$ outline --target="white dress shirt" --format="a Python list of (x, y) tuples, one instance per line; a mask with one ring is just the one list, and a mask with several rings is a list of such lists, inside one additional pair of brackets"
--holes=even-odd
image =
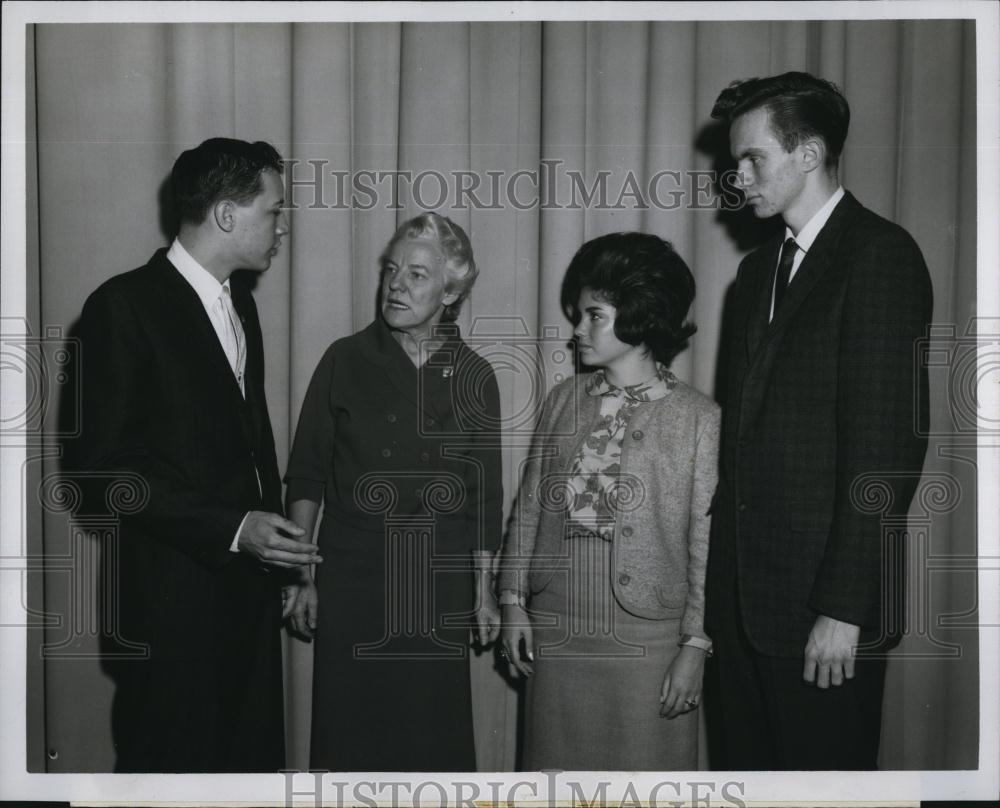
[[(181, 244), (178, 239), (174, 240), (165, 256), (197, 294), (224, 350), (226, 344), (225, 325), (217, 315), (216, 304), (224, 289), (229, 290), (229, 278), (222, 284), (192, 257)], [(230, 552), (238, 552), (238, 539), (249, 512), (248, 512), (241, 521), (230, 547)], [(233, 359), (230, 363), (243, 391), (243, 382), (240, 371), (233, 365)], [(237, 321), (233, 327), (242, 328)]]
[[(790, 284), (798, 269), (818, 235), (827, 222), (836, 206), (846, 193), (841, 185), (836, 190), (827, 201), (800, 230), (798, 234), (794, 234), (790, 228), (786, 226), (784, 241), (793, 237), (798, 247), (794, 257), (789, 279)], [(773, 318), (774, 310), (774, 291), (777, 278), (776, 273), (772, 285), (772, 290), (769, 320)]]

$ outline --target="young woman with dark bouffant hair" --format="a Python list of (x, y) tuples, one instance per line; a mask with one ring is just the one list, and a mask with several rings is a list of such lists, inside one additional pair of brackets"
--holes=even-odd
[(712, 646), (703, 629), (704, 587), (710, 520), (708, 513), (717, 478), (719, 410), (713, 401), (679, 381), (667, 368), (696, 330), (685, 318), (695, 295), (694, 277), (668, 242), (647, 233), (614, 233), (586, 242), (572, 259), (562, 287), (562, 306), (572, 321), (581, 363), (590, 369), (557, 385), (545, 401), (504, 548), (501, 565), (502, 649), (512, 674), (527, 676), (523, 770), (696, 770), (698, 717), (704, 661)]

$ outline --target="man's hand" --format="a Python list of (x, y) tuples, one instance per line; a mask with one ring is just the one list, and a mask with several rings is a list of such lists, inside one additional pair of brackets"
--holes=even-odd
[(293, 522), (273, 513), (251, 511), (246, 517), (238, 538), (238, 550), (252, 556), (262, 563), (274, 566), (288, 568), (323, 562), (317, 552), (319, 546), (288, 537), (299, 537), (305, 535), (305, 531)]
[(815, 683), (819, 688), (826, 689), (831, 683), (835, 686), (840, 686), (845, 679), (854, 678), (854, 651), (858, 643), (861, 627), (820, 614), (816, 619), (805, 648), (804, 680), (809, 683)]
[(282, 618), (289, 620), (289, 628), (292, 633), (307, 641), (312, 641), (317, 624), (318, 610), (318, 594), (312, 578), (304, 568), (299, 568), (304, 570), (305, 574), (300, 576), (297, 582), (286, 585), (282, 590), (283, 605)]

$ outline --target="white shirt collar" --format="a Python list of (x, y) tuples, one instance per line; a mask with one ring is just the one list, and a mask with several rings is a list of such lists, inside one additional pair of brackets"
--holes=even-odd
[(166, 257), (195, 291), (206, 310), (211, 310), (220, 296), (223, 288), (229, 288), (229, 279), (220, 284), (218, 280), (198, 263), (175, 238), (168, 251)]
[(846, 193), (841, 185), (836, 190), (827, 201), (801, 229), (797, 235), (793, 234), (790, 228), (786, 226), (785, 239), (794, 238), (798, 247), (803, 253), (807, 253), (816, 238), (831, 216), (834, 209)]

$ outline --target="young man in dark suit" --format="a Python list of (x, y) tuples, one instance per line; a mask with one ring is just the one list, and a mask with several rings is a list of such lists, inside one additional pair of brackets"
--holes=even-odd
[(719, 95), (711, 115), (729, 124), (730, 146), (746, 201), (758, 218), (781, 216), (785, 233), (744, 258), (735, 286), (718, 489), (713, 507), (706, 624), (715, 644), (720, 681), (726, 769), (874, 769), (877, 763), (886, 650), (899, 642), (903, 548), (898, 536), (882, 529), (884, 517), (906, 513), (920, 476), (926, 444), (917, 413), (926, 413), (927, 379), (915, 362), (915, 342), (925, 335), (932, 311), (932, 286), (920, 250), (906, 231), (866, 209), (838, 183), (838, 163), (850, 120), (847, 102), (833, 84), (802, 72), (734, 83)]
[(265, 397), (262, 337), (253, 297), (234, 270), (266, 271), (287, 231), (280, 156), (269, 144), (216, 138), (179, 155), (171, 176), (180, 229), (170, 248), (158, 250), (145, 266), (107, 280), (87, 299), (81, 318), (83, 423), (77, 464), (85, 471), (120, 474), (136, 488), (137, 511), (122, 519), (116, 541), (120, 640), (145, 647), (144, 658), (108, 662), (116, 687), (112, 720), (118, 772), (229, 772), (274, 771), (284, 766), (281, 656), (280, 652), (281, 576), (271, 571), (318, 562), (317, 546), (296, 539), (304, 532), (281, 516), (281, 488)]

